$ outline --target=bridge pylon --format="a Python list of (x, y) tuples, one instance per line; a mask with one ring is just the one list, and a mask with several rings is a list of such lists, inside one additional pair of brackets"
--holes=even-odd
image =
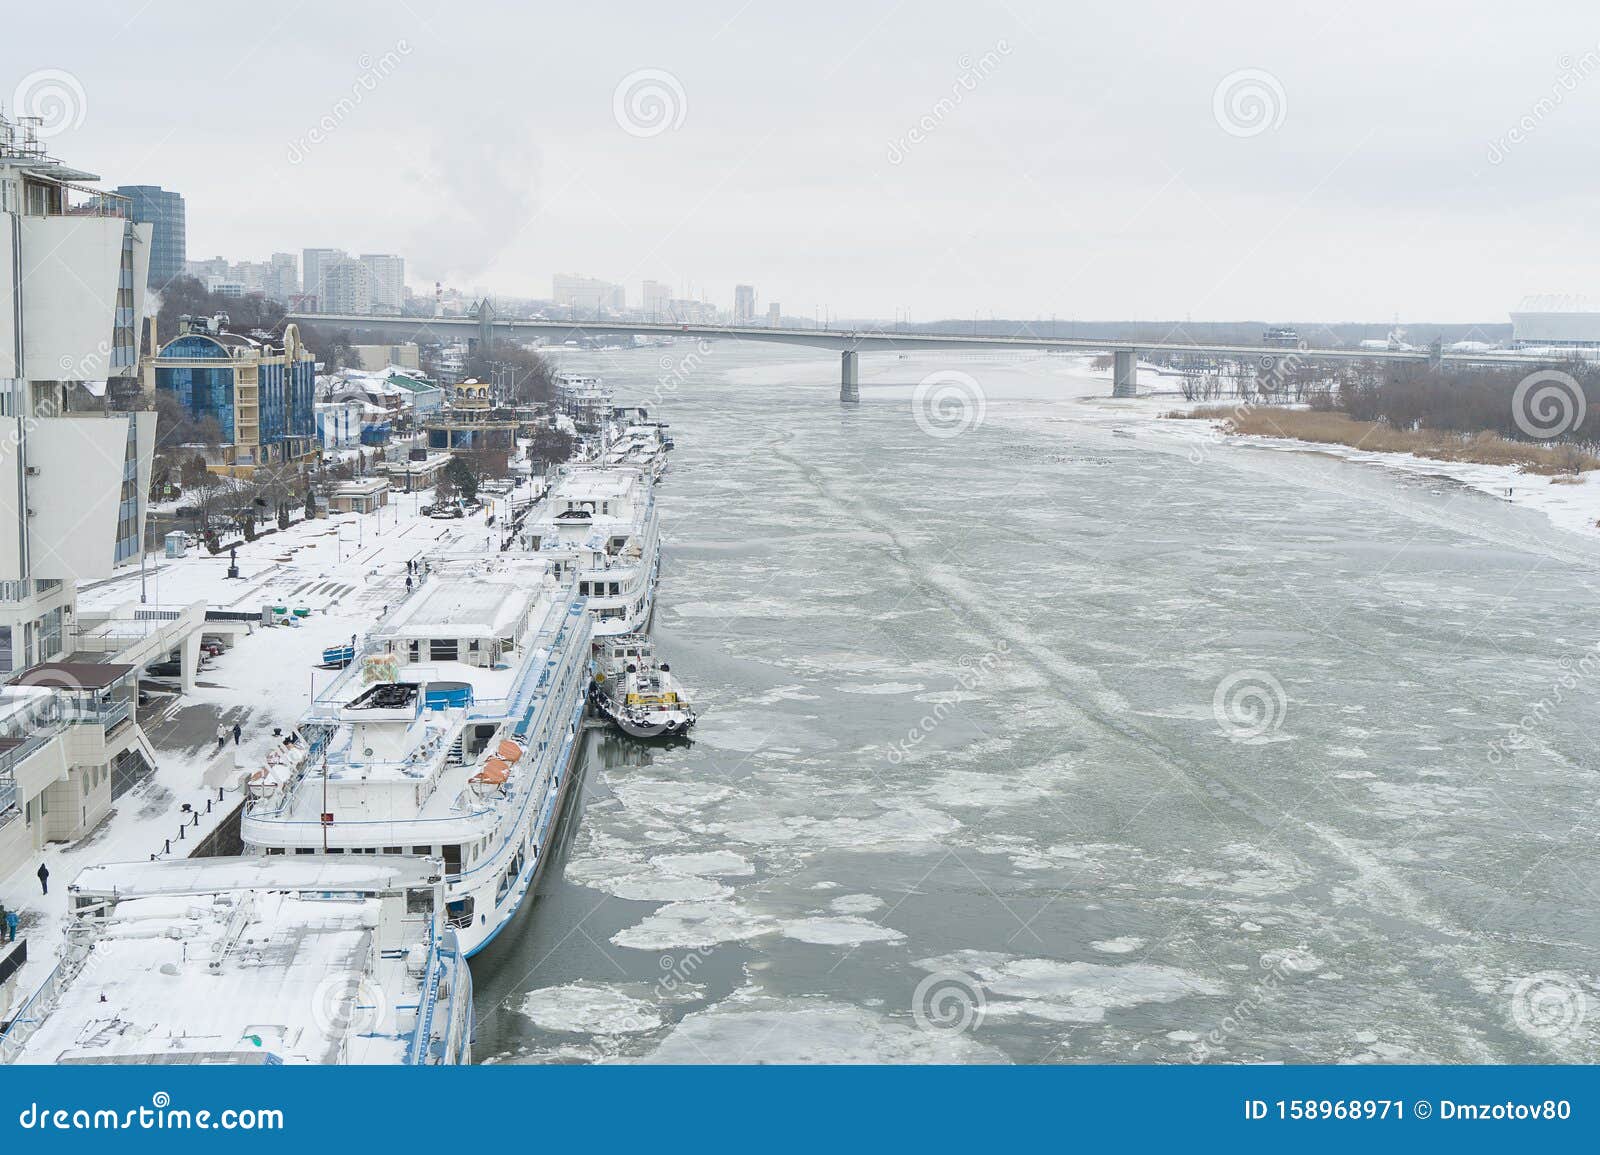
[(841, 403), (859, 403), (859, 353), (855, 350), (844, 350), (841, 354), (841, 376), (840, 399)]
[(1113, 397), (1119, 398), (1126, 397), (1130, 398), (1137, 396), (1137, 349), (1118, 349), (1113, 351)]

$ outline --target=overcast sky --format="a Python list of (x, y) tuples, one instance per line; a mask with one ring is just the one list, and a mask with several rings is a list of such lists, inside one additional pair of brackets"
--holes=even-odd
[(622, 281), (633, 303), (645, 277), (731, 305), (733, 284), (746, 280), (792, 315), (982, 316), (1172, 319), (1499, 321), (1527, 294), (1588, 295), (1596, 301), (1594, 228), (1600, 172), (1600, 4), (1578, 3), (1061, 3), (922, 2), (490, 4), (413, 1), (187, 5), (81, 2), (8, 7), (0, 21), (0, 103), (53, 87), (73, 105), (49, 143), (55, 154), (112, 182), (162, 184), (187, 198), (189, 257), (255, 258), (314, 245), (404, 254), (410, 282), (545, 297), (558, 270)]

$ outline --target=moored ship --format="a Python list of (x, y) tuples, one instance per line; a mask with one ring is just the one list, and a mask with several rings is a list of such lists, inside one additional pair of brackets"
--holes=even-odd
[(84, 869), (70, 887), (71, 904), (62, 961), (0, 1037), (0, 1062), (67, 1064), (375, 1064), (434, 1065), (470, 1062), (473, 1015), (472, 979), (453, 932), (443, 924), (444, 876), (441, 861), (378, 855), (370, 858), (200, 858), (103, 865)]
[(552, 560), (562, 572), (576, 575), (578, 595), (586, 599), (597, 636), (641, 632), (649, 626), (659, 572), (659, 523), (651, 478), (637, 467), (605, 467), (586, 465), (569, 469), (553, 483), (537, 521), (529, 519), (530, 546)]
[(686, 738), (697, 719), (689, 697), (674, 679), (668, 664), (657, 658), (652, 640), (642, 635), (630, 634), (600, 639), (596, 644), (597, 667), (590, 697), (597, 710), (627, 735), (640, 739)]
[(591, 624), (570, 572), (560, 575), (546, 558), (502, 558), (491, 562), (434, 562), (422, 586), (369, 633), (356, 660), (316, 696), (298, 731), (307, 753), (254, 776), (240, 831), (247, 847), (266, 856), (407, 854), (442, 858), (446, 877), (446, 920), (467, 956), (483, 949), (514, 917), (542, 871), (572, 773), (591, 666)]

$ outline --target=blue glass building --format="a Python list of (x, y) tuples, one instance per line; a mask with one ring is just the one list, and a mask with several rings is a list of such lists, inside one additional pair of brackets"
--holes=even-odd
[(290, 464), (316, 455), (315, 361), (299, 340), (295, 326), (287, 326), (281, 346), (273, 346), (239, 334), (218, 331), (202, 320), (162, 347), (152, 367), (155, 388), (173, 392), (193, 422), (215, 421), (220, 446), (208, 456), (208, 466), (223, 473), (246, 474), (262, 465)]

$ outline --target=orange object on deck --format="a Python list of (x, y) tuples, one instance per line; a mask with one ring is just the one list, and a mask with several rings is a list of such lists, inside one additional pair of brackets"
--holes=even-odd
[(485, 764), (484, 769), (474, 776), (474, 781), (478, 781), (493, 785), (504, 784), (508, 779), (508, 764), (499, 758), (490, 757)]
[(500, 742), (497, 749), (497, 756), (509, 764), (514, 764), (519, 761), (523, 754), (523, 749), (515, 742), (508, 739)]

